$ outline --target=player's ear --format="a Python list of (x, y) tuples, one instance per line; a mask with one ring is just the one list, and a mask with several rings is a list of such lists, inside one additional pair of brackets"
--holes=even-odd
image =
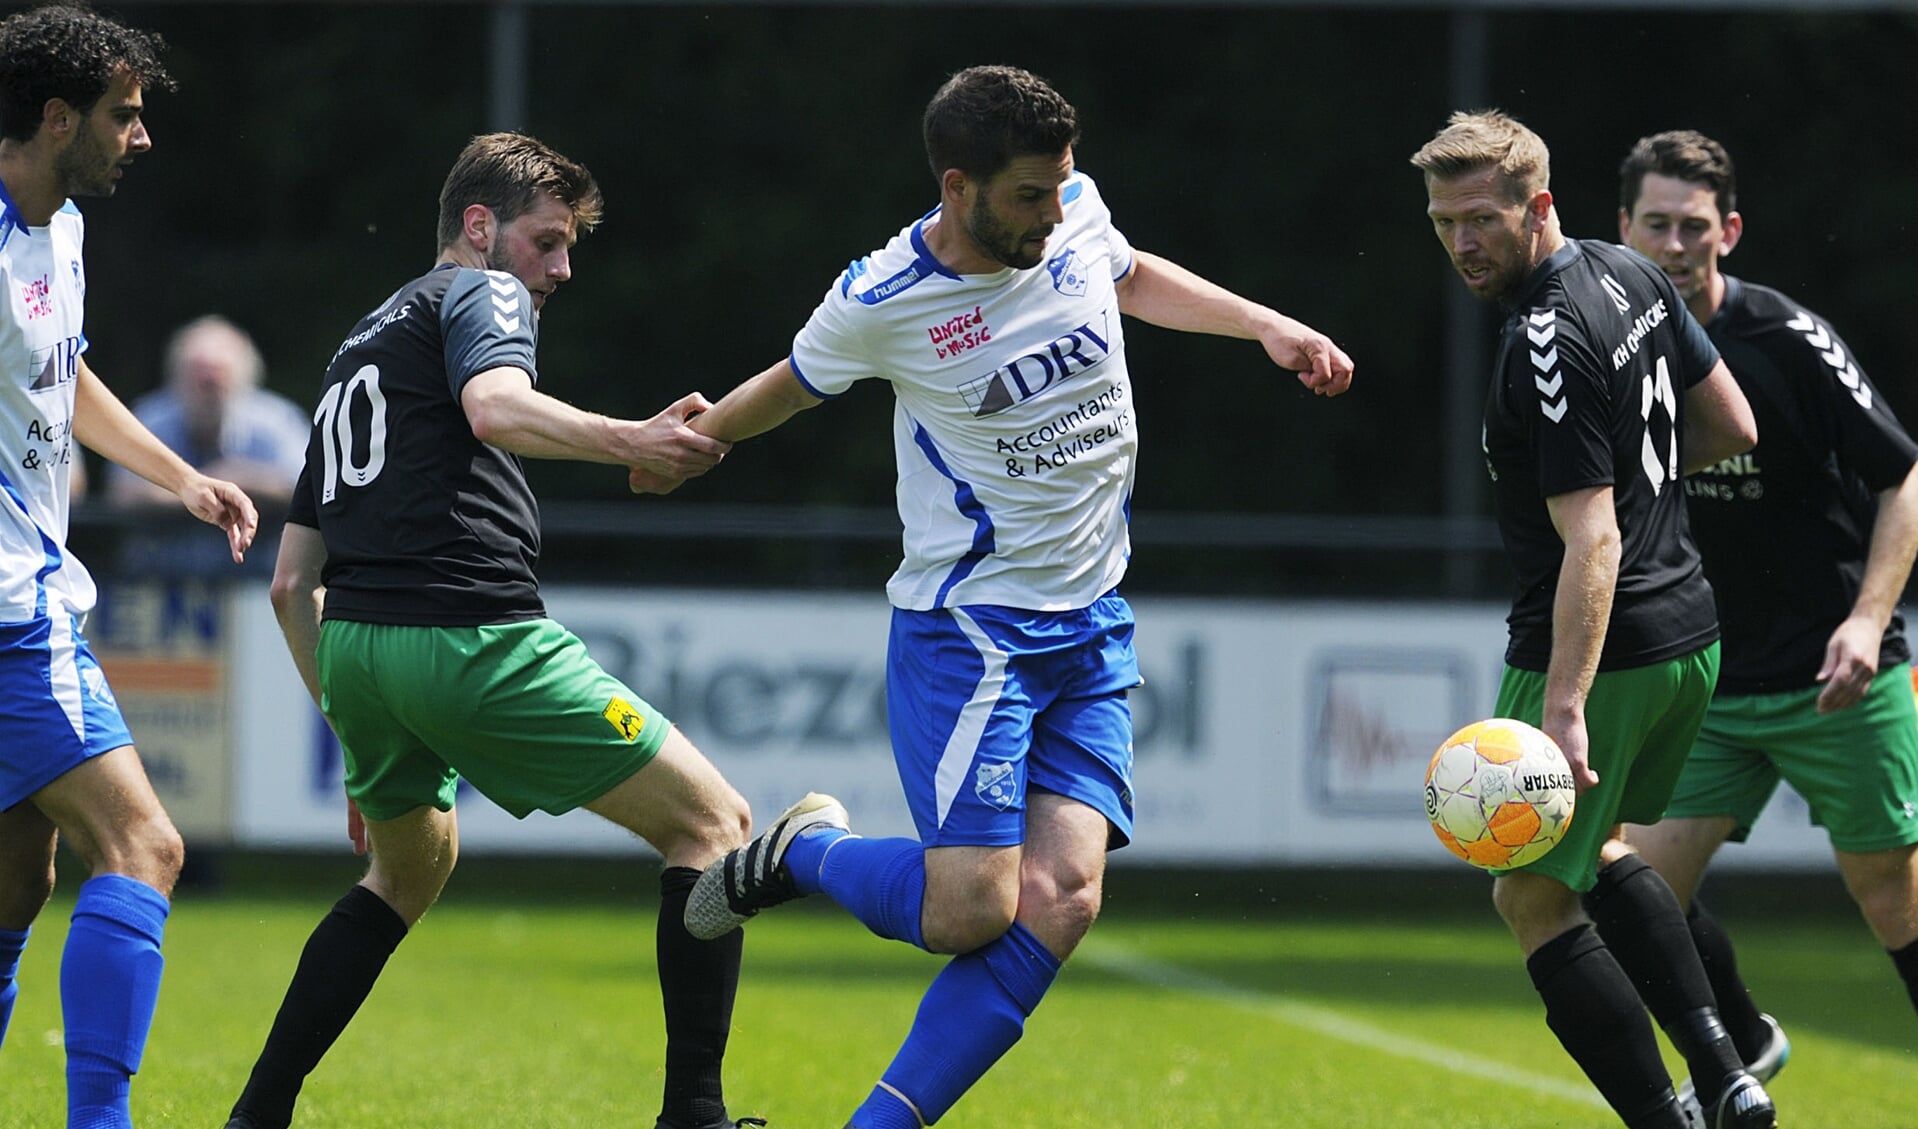
[(1742, 217), (1739, 212), (1734, 211), (1723, 219), (1723, 235), (1720, 241), (1718, 253), (1721, 257), (1731, 253), (1742, 238)]
[(1626, 209), (1621, 207), (1618, 212), (1619, 243), (1629, 245), (1629, 235), (1631, 223), (1631, 213)]
[(1546, 225), (1551, 214), (1554, 201), (1549, 189), (1541, 189), (1531, 197), (1526, 206), (1528, 225), (1534, 230), (1542, 230)]
[(973, 182), (962, 170), (954, 168), (943, 171), (940, 178), (942, 201), (951, 204), (966, 199), (969, 188), (973, 187)]
[(475, 249), (483, 253), (490, 250), (497, 233), (494, 215), (487, 206), (479, 204), (469, 204), (462, 213), (462, 230), (467, 241)]
[(71, 133), (74, 126), (78, 124), (80, 116), (68, 102), (60, 98), (51, 98), (43, 105), (42, 123), (56, 139), (63, 139)]

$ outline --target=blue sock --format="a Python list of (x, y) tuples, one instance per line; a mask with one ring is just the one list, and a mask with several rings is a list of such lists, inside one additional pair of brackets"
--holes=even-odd
[(16, 931), (0, 929), (0, 1045), (3, 1045), (18, 991), (16, 979), (21, 958), (31, 930)]
[(147, 884), (123, 875), (107, 874), (90, 878), (80, 889), (61, 966), (69, 1104), (68, 1129), (131, 1129), (128, 1101), (129, 1077), (139, 1069), (159, 990), (163, 963), (160, 946), (169, 906), (167, 899)]
[(1015, 923), (1002, 937), (977, 950), (954, 958), (928, 988), (906, 1041), (864, 1104), (854, 1114), (850, 1124), (858, 1129), (914, 1129), (935, 1123), (1022, 1036), (1024, 1023), (1053, 982), (1062, 963), (1023, 924)]
[(900, 838), (868, 839), (836, 830), (805, 833), (788, 845), (785, 861), (801, 894), (826, 893), (880, 937), (904, 941), (924, 949), (921, 915), (926, 883), (923, 846), (916, 840)]

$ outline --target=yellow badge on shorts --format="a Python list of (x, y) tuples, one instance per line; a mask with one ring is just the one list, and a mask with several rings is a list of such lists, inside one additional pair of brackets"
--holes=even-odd
[(631, 743), (637, 740), (645, 724), (645, 717), (630, 703), (615, 695), (601, 714), (619, 733), (626, 742)]

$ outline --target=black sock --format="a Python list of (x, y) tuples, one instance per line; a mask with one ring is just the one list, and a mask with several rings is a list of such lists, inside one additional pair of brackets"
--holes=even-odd
[(1639, 996), (1687, 1062), (1700, 1102), (1710, 1109), (1729, 1081), (1744, 1065), (1716, 1010), (1715, 999), (1681, 907), (1663, 876), (1636, 855), (1630, 855), (1600, 870), (1595, 887), (1584, 896), (1584, 904), (1606, 944), (1638, 990)]
[(683, 919), (687, 900), (700, 872), (688, 867), (665, 867), (660, 876), (661, 901), (656, 947), (666, 1032), (665, 1078), (661, 1120), (683, 1129), (695, 1129), (728, 1124), (722, 1084), (722, 1062), (729, 1036), (743, 948), (743, 931), (737, 929), (713, 941), (699, 941), (686, 930)]
[(1526, 960), (1527, 970), (1545, 1005), (1548, 1026), (1626, 1125), (1634, 1129), (1684, 1129), (1684, 1123), (1650, 1023), (1629, 979), (1590, 925), (1581, 924), (1541, 946)]
[(1891, 960), (1905, 984), (1915, 1010), (1918, 1010), (1918, 940), (1896, 950), (1888, 950)]
[(1734, 949), (1729, 936), (1695, 895), (1686, 920), (1711, 987), (1720, 1016), (1744, 1062), (1754, 1062), (1769, 1045), (1771, 1027), (1763, 1021), (1739, 973)]
[(356, 884), (312, 932), (259, 1058), (231, 1115), (261, 1129), (285, 1129), (291, 1122), (295, 1101), (306, 1077), (339, 1036), (370, 991), (386, 961), (408, 931), (405, 922), (378, 894)]

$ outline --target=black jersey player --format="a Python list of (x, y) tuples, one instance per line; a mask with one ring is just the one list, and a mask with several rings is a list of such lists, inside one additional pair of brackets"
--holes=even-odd
[(1658, 819), (1709, 700), (1717, 668), (1717, 627), (1711, 596), (1686, 527), (1681, 474), (1748, 448), (1755, 437), (1748, 408), (1714, 349), (1662, 274), (1629, 250), (1563, 236), (1549, 188), (1549, 152), (1536, 133), (1496, 111), (1458, 114), (1411, 159), (1424, 174), (1433, 228), (1467, 287), (1508, 312), (1485, 412), (1484, 441), (1500, 529), (1519, 580), (1497, 713), (1538, 724), (1564, 748), (1582, 794), (1571, 834), (1549, 854), (1494, 881), (1494, 903), (1521, 946), (1553, 1031), (1628, 1127), (1679, 1129), (1686, 1124), (1645, 1012), (1647, 1006), (1687, 1060), (1716, 1129), (1770, 1127), (1776, 1120), (1764, 1087), (1746, 1072), (1716, 1015), (1708, 982), (1671, 889), (1619, 840), (1618, 822)]
[(546, 616), (533, 571), (539, 546), (538, 514), (520, 457), (564, 458), (626, 465), (633, 482), (664, 490), (717, 464), (728, 445), (691, 432), (684, 419), (710, 404), (693, 394), (649, 421), (609, 420), (536, 391), (537, 312), (571, 273), (570, 247), (600, 217), (601, 193), (586, 169), (523, 134), (491, 134), (474, 139), (455, 164), (441, 193), (438, 263), (358, 321), (330, 361), (276, 567), (272, 599), (298, 668), (340, 739), (345, 756), (350, 835), (372, 855), (367, 874), (315, 929), (230, 1124), (235, 1129), (284, 1129), (302, 1084), (362, 1003), (391, 953), (439, 895), (457, 859), (456, 785), (463, 778), (515, 816), (584, 808), (640, 834), (664, 855), (657, 940), (667, 1039), (662, 1129), (733, 1129), (719, 1086), (742, 944), (738, 932), (705, 942), (686, 932), (682, 908), (701, 868), (743, 841), (750, 821), (744, 800), (668, 720), (594, 662), (579, 639)]
[(1691, 522), (1713, 587), (1723, 633), (1719, 686), (1663, 822), (1627, 829), (1627, 839), (1664, 875), (1689, 908), (1691, 925), (1728, 1027), (1752, 1073), (1767, 1078), (1783, 1065), (1790, 1046), (1778, 1024), (1752, 1005), (1726, 934), (1693, 895), (1704, 870), (1723, 841), (1745, 839), (1782, 777), (1807, 800), (1813, 822), (1826, 828), (1844, 881), (1918, 1006), (1918, 733), (1904, 624), (1895, 609), (1918, 549), (1918, 449), (1830, 323), (1776, 290), (1725, 275), (1718, 263), (1743, 237), (1734, 167), (1722, 144), (1684, 129), (1643, 137), (1621, 164), (1621, 237), (1663, 269), (1718, 348), (1753, 407), (1761, 437), (1756, 449), (1687, 478)]

